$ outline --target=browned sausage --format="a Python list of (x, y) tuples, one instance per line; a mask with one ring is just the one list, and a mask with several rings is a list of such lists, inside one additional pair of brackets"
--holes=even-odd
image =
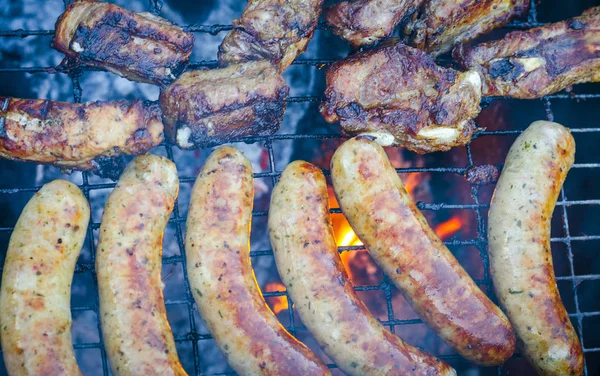
[(90, 213), (89, 205), (84, 195), (77, 186), (64, 180), (55, 180), (45, 185), (32, 197), (23, 210), (12, 233), (6, 256), (0, 294), (0, 328), (2, 349), (8, 375), (81, 376), (74, 354), (71, 337), (71, 312), (70, 308), (71, 286), (75, 266), (85, 239)]
[(182, 376), (186, 374), (179, 361), (172, 332), (167, 319), (162, 289), (161, 272), (162, 244), (163, 234), (179, 191), (179, 181), (175, 164), (164, 157), (153, 155), (142, 155), (130, 162), (107, 200), (102, 217), (96, 260), (102, 330), (112, 372), (117, 376), (141, 375)]
[(502, 312), (478, 287), (430, 227), (407, 192), (401, 180), (381, 147), (369, 137), (359, 136), (344, 143), (335, 153), (332, 160), (332, 181), (338, 201), (351, 226), (370, 252), (374, 259), (394, 284), (398, 287), (415, 310), (446, 342), (462, 355), (473, 362), (484, 365), (499, 365), (514, 353), (515, 337), (508, 319)]
[(324, 350), (344, 372), (350, 375), (396, 375), (400, 374), (423, 375), (456, 375), (455, 371), (445, 363), (405, 343), (376, 320), (356, 294), (343, 266), (335, 241), (329, 211), (326, 180), (320, 169), (308, 162), (296, 161), (288, 165), (273, 191), (269, 213), (269, 229), (276, 262), (279, 273), (303, 322), (313, 334)]
[(186, 228), (186, 251), (188, 275), (192, 291), (200, 312), (221, 350), (234, 370), (242, 375), (330, 375), (328, 368), (304, 345), (283, 328), (264, 301), (254, 275), (249, 254), (249, 240), (254, 191), (252, 168), (249, 161), (234, 147), (221, 147), (211, 154), (202, 169), (193, 188)]

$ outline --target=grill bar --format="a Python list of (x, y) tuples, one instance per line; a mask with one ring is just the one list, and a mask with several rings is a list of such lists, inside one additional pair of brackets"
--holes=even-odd
[[(232, 30), (232, 24), (215, 24), (211, 25), (193, 24), (183, 26), (183, 30), (190, 32), (207, 33), (212, 35), (216, 35), (222, 32), (226, 32)], [(14, 30), (0, 30), (0, 37), (23, 37), (43, 35), (52, 36), (54, 35), (54, 30), (32, 30), (16, 29)], [(519, 21), (514, 21), (503, 27), (507, 29), (523, 30), (548, 24), (535, 21), (529, 20), (527, 22)], [(326, 23), (320, 22), (317, 27), (317, 30), (322, 30), (327, 31), (331, 29)], [(159, 14), (160, 12), (157, 8), (151, 5), (152, 13)], [(150, 0), (151, 4), (154, 1)]]
[[(563, 188), (557, 205), (562, 217), (563, 232), (560, 236), (551, 238), (552, 243), (566, 244), (570, 275), (557, 277), (558, 282), (568, 282), (572, 284), (575, 312), (568, 315), (576, 320), (576, 327), (586, 354), (600, 352), (600, 347), (586, 348), (584, 344), (583, 322), (584, 318), (600, 316), (600, 311), (582, 312), (578, 292), (579, 284), (585, 281), (600, 281), (600, 269), (597, 274), (575, 275), (573, 243), (600, 240), (600, 235), (572, 235), (570, 231), (567, 208), (577, 206), (600, 206), (600, 199), (589, 199), (569, 200)], [(476, 238), (464, 240), (452, 239), (443, 243), (452, 246), (474, 246), (479, 253), (484, 265), (483, 279), (475, 279), (476, 283), (485, 286), (487, 294), (491, 293), (491, 287), (485, 218), (489, 205), (480, 201), (480, 187), (471, 186), (470, 194), (473, 204), (452, 204), (437, 202), (426, 203), (422, 202), (416, 203), (421, 210), (437, 211), (442, 210), (469, 210), (475, 214), (477, 229)], [(278, 134), (270, 137), (248, 137), (233, 141), (262, 144), (267, 151), (269, 164), (267, 171), (254, 174), (256, 179), (267, 178), (274, 186), (285, 166), (275, 166), (274, 141), (289, 140), (314, 140), (343, 139), (339, 134)], [(178, 343), (187, 342), (191, 343), (194, 360), (194, 371), (199, 375), (202, 369), (202, 360), (199, 341), (212, 340), (212, 335), (200, 333), (194, 318), (195, 307), (186, 273), (184, 273), (185, 299), (167, 299), (166, 306), (187, 306), (190, 332), (174, 337)], [(103, 70), (84, 66), (69, 67), (60, 65), (52, 67), (35, 66), (29, 67), (13, 66), (0, 68), (0, 72), (20, 72), (34, 74), (66, 74), (70, 76), (73, 88), (73, 98), (76, 103), (81, 101), (83, 89), (78, 79), (86, 72)], [(387, 309), (387, 320), (381, 322), (395, 333), (398, 326), (423, 323), (420, 319), (397, 319), (392, 305), (392, 286), (385, 277), (379, 285), (364, 285), (355, 287), (355, 291), (382, 291), (386, 299)], [(182, 226), (186, 219), (180, 215), (179, 201), (177, 200), (169, 223), (174, 225), (180, 255), (163, 257), (163, 265), (181, 264), (184, 271), (186, 266)], [(554, 101), (574, 101), (600, 99), (600, 93), (575, 94), (561, 92), (542, 98), (547, 120), (553, 121), (552, 105)], [(399, 168), (398, 173), (452, 173), (461, 175), (474, 164), (471, 146), (467, 144), (466, 151), (468, 166), (459, 167)], [(91, 263), (78, 263), (76, 273), (91, 273), (96, 290), (94, 231), (101, 225), (90, 220), (88, 238), (91, 255)], [(293, 334), (307, 331), (305, 327), (294, 320), (293, 303), (285, 291), (263, 292), (264, 297), (285, 297), (288, 301), (289, 331)], [(231, 25), (221, 24), (206, 25), (192, 24), (183, 26), (186, 31), (216, 35), (231, 30)], [(101, 329), (98, 321), (99, 342), (74, 344), (75, 349), (101, 349), (103, 375), (108, 375), (108, 364)], [(54, 34), (54, 30), (17, 30), (0, 30), (0, 37), (21, 38), (36, 36), (48, 37)], [(513, 22), (505, 27), (512, 30), (518, 30), (545, 25), (537, 20), (537, 10), (535, 1), (531, 0), (531, 8), (526, 22)], [(114, 188), (115, 183), (91, 184), (88, 173), (84, 171), (80, 187), (89, 201), (91, 191)], [(333, 63), (337, 59), (297, 59), (293, 64), (322, 68)], [(521, 134), (520, 130), (485, 130), (477, 133), (475, 138), (494, 136), (515, 136)], [(94, 311), (99, 318), (99, 301), (97, 293), (92, 304), (73, 306), (73, 312)], [(41, 187), (0, 188), (0, 195), (36, 192)], [(288, 103), (320, 103), (323, 98), (318, 96), (297, 96), (288, 98)], [(217, 66), (217, 60), (204, 60), (190, 63), (190, 69)], [(154, 14), (159, 14), (163, 3), (159, 0), (149, 0), (149, 10)], [(600, 168), (600, 163), (577, 163), (572, 168), (590, 170)], [(572, 133), (600, 133), (600, 127), (588, 128), (571, 128)], [(272, 257), (272, 250), (266, 249), (251, 252), (250, 257)], [(173, 146), (165, 142), (162, 146), (170, 160), (174, 161)], [(364, 249), (364, 246), (340, 246), (339, 252), (350, 252)], [(446, 355), (439, 358), (447, 360), (466, 361), (457, 355)], [(196, 178), (183, 176), (179, 179), (183, 183), (192, 183)], [(267, 216), (267, 211), (254, 211), (253, 217)], [(7, 233), (13, 230), (12, 226), (0, 227), (0, 233)], [(329, 31), (328, 26), (320, 22), (318, 30)], [(496, 99), (505, 98), (486, 98), (484, 104)], [(340, 209), (334, 208), (331, 213), (340, 213)], [(497, 373), (501, 375), (502, 367), (497, 367)], [(218, 373), (214, 375), (230, 375), (233, 373)], [(63, 0), (65, 7), (71, 1)], [(324, 170), (325, 175), (329, 176), (329, 171)], [(589, 372), (586, 366), (585, 375)]]

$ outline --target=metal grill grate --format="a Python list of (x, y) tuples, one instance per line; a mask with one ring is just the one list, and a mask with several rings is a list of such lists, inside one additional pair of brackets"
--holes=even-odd
[[(600, 206), (600, 199), (568, 200), (563, 187), (557, 207), (562, 217), (562, 235), (551, 239), (553, 244), (561, 243), (565, 245), (568, 255), (570, 275), (557, 277), (557, 281), (566, 281), (572, 284), (575, 312), (568, 314), (575, 322), (575, 327), (582, 342), (588, 363), (593, 355), (600, 352), (600, 347), (585, 347), (584, 318), (600, 317), (600, 311), (582, 311), (578, 291), (579, 284), (585, 281), (600, 281), (600, 267), (591, 274), (575, 275), (573, 243), (600, 240), (600, 235), (571, 235), (567, 208), (578, 206)], [(452, 239), (445, 244), (453, 246), (474, 246), (479, 252), (483, 261), (483, 278), (475, 281), (491, 292), (485, 222), (485, 216), (490, 204), (480, 202), (480, 187), (474, 185), (469, 188), (473, 204), (418, 203), (419, 208), (426, 211), (453, 210), (467, 210), (473, 212), (476, 220), (476, 237), (465, 240)], [(184, 274), (185, 299), (166, 300), (167, 305), (186, 305), (189, 318), (189, 333), (175, 337), (176, 342), (190, 342), (192, 347), (195, 373), (200, 375), (202, 359), (199, 343), (211, 339), (210, 335), (199, 333), (194, 317), (195, 307), (187, 278)], [(236, 141), (252, 143), (263, 143), (268, 153), (268, 171), (254, 174), (255, 178), (268, 178), (274, 185), (281, 171), (275, 169), (274, 141), (288, 140), (292, 141), (340, 139), (340, 136), (329, 134), (279, 134), (269, 137), (248, 137)], [(86, 67), (0, 67), (0, 72), (12, 72), (68, 74), (72, 81), (74, 102), (81, 102), (82, 90), (79, 79), (82, 72), (99, 69)], [(380, 285), (355, 286), (357, 291), (381, 290), (385, 296), (387, 304), (387, 320), (381, 322), (394, 332), (397, 326), (421, 323), (418, 319), (397, 319), (392, 305), (392, 286), (385, 277)], [(181, 255), (163, 257), (163, 265), (181, 263), (185, 271), (185, 258), (182, 229), (186, 220), (180, 213), (179, 202), (176, 202), (170, 224), (175, 225), (175, 234)], [(554, 120), (552, 105), (553, 100), (579, 101), (600, 98), (600, 87), (594, 86), (595, 94), (559, 93), (542, 98), (547, 120)], [(474, 165), (471, 144), (465, 147), (468, 166), (459, 167), (399, 168), (398, 173), (409, 173), (416, 172), (464, 174), (467, 168)], [(94, 232), (101, 224), (91, 221), (88, 231), (88, 239), (91, 252), (91, 263), (77, 263), (76, 273), (90, 273), (97, 291), (95, 264)], [(74, 344), (76, 349), (97, 348), (101, 353), (103, 375), (110, 374), (98, 320), (99, 342)], [(80, 187), (89, 201), (91, 191), (114, 188), (114, 183), (91, 184), (89, 173), (82, 173), (82, 183)], [(54, 30), (0, 30), (0, 37), (19, 37), (52, 35)], [(507, 26), (512, 29), (523, 29), (544, 24), (538, 22), (535, 0), (531, 1), (531, 9), (526, 22), (514, 22)], [(207, 33), (214, 35), (231, 29), (231, 25), (189, 25), (184, 28), (189, 31)], [(295, 321), (292, 304), (288, 305), (289, 324), (285, 327), (294, 335), (307, 330)], [(485, 138), (493, 136), (518, 135), (520, 130), (480, 131), (475, 138)], [(327, 59), (297, 59), (294, 64), (322, 67), (335, 61)], [(0, 196), (6, 198), (15, 193), (36, 191), (41, 187), (0, 188)], [(92, 305), (72, 306), (73, 311), (93, 311), (98, 317), (99, 301), (96, 293)], [(311, 96), (297, 96), (288, 98), (291, 103), (320, 102), (322, 98)], [(595, 172), (600, 168), (600, 163), (576, 163), (572, 169), (589, 169)], [(160, 14), (162, 4), (160, 0), (149, 0), (149, 10), (155, 14)], [(216, 60), (193, 62), (189, 68), (215, 67)], [(570, 128), (574, 134), (600, 133), (600, 128)], [(174, 160), (173, 145), (164, 142), (163, 147), (169, 159)], [(251, 251), (251, 257), (272, 256), (271, 250)], [(468, 362), (457, 355), (447, 355), (440, 358), (459, 362)], [(365, 248), (361, 246), (339, 247), (340, 252), (350, 252)], [(286, 292), (264, 292), (265, 297), (285, 296), (290, 301)], [(181, 176), (180, 183), (193, 183), (195, 177)], [(253, 217), (267, 216), (267, 211), (254, 211)], [(0, 233), (10, 233), (14, 227), (0, 227)], [(502, 375), (502, 366), (489, 370)], [(327, 26), (321, 23), (318, 29), (327, 30)], [(340, 209), (332, 209), (331, 213), (340, 213)], [(66, 6), (71, 1), (63, 0)], [(588, 366), (584, 372), (588, 375)], [(6, 371), (0, 368), (0, 374)]]

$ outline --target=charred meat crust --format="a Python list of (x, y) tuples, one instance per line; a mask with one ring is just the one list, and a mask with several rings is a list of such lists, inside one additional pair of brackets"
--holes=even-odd
[(172, 332), (167, 319), (161, 280), (163, 234), (178, 195), (179, 183), (175, 164), (164, 157), (148, 154), (134, 159), (127, 167), (106, 202), (99, 233), (96, 262), (102, 331), (113, 375), (186, 375), (179, 361)]
[(453, 56), (464, 69), (475, 69), (482, 75), (484, 96), (507, 96), (525, 99), (537, 98), (557, 92), (571, 85), (578, 83), (600, 81), (600, 7), (587, 9), (581, 16), (556, 23), (524, 31), (511, 32), (502, 39), (477, 45), (472, 47), (461, 45), (454, 49)]
[(288, 96), (289, 90), (279, 72), (267, 60), (234, 65), (220, 69), (186, 72), (180, 78), (161, 93), (160, 100), (167, 137), (182, 148), (205, 147), (216, 145), (245, 136), (265, 136), (274, 134), (279, 128), (285, 109), (285, 101)]
[(407, 24), (405, 32), (409, 37), (409, 44), (430, 53), (434, 57), (451, 50), (454, 45), (472, 40), (496, 28), (503, 26), (516, 18), (524, 16), (529, 10), (530, 0), (430, 0), (425, 2), (420, 12), (415, 14), (411, 22)]
[(217, 149), (209, 156), (198, 177), (193, 189), (186, 227), (186, 246), (187, 268), (191, 289), (201, 314), (214, 338), (233, 369), (242, 375), (264, 374), (269, 375), (330, 375), (327, 367), (303, 344), (286, 331), (266, 304), (261, 294), (251, 265), (249, 241), (254, 195), (254, 184), (251, 164), (238, 149), (228, 146)]
[(395, 28), (402, 19), (416, 10), (424, 0), (352, 0), (338, 3), (325, 9), (324, 14), (327, 24), (332, 28), (334, 33), (347, 41), (355, 48), (366, 45), (372, 44), (392, 34)]
[(72, 2), (57, 21), (55, 35), (52, 41), (52, 46), (69, 57), (90, 66), (105, 68), (130, 80), (160, 85), (165, 85), (173, 81), (187, 67), (194, 42), (193, 34), (187, 32), (166, 20), (149, 13), (135, 13), (112, 4), (88, 0)]
[(234, 64), (265, 59), (271, 61), (281, 72), (291, 64), (295, 58), (303, 52), (312, 37), (322, 10), (323, 0), (293, 0), (289, 1), (269, 0), (249, 0), (247, 5), (241, 17), (233, 21), (233, 30), (227, 34), (219, 48), (218, 55), (219, 64), (222, 67)]
[(273, 190), (269, 214), (269, 231), (277, 268), (291, 298), (303, 322), (312, 333), (323, 349), (347, 375), (455, 375), (454, 371), (445, 363), (403, 342), (401, 338), (393, 334), (376, 319), (357, 295), (343, 265), (335, 241), (329, 210), (326, 179), (321, 170), (308, 162), (296, 161), (288, 165)]
[(393, 135), (393, 145), (399, 145), (420, 153), (444, 150), (468, 143), (476, 129), (473, 119), (480, 112), (480, 77), (475, 71), (460, 72), (437, 66), (432, 58), (423, 52), (396, 42), (390, 41), (376, 48), (355, 55), (333, 64), (326, 74), (327, 87), (324, 100), (319, 109), (327, 122), (339, 121), (345, 135), (355, 135), (368, 132)]
[(499, 176), (499, 172), (496, 166), (488, 164), (484, 165), (472, 166), (467, 169), (465, 173), (465, 177), (468, 182), (473, 185), (481, 186), (493, 184), (497, 182)]
[(44, 100), (35, 100), (0, 97), (0, 157), (14, 160), (27, 161), (54, 165), (62, 168), (82, 170), (98, 170), (98, 160), (125, 155), (137, 155), (148, 151), (163, 141), (163, 127), (160, 110), (157, 104), (138, 100), (131, 102), (126, 101), (92, 102), (77, 104)]
[(340, 146), (332, 157), (331, 172), (334, 190), (341, 208), (353, 229), (392, 283), (398, 287), (414, 309), (433, 330), (456, 351), (474, 363), (491, 366), (501, 364), (513, 354), (515, 346), (515, 337), (508, 319), (502, 312), (479, 288), (431, 228), (406, 190), (396, 171), (391, 164), (383, 148), (373, 141), (365, 139), (350, 139)]

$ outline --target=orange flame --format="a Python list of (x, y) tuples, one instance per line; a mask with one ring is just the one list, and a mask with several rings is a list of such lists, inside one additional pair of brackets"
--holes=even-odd
[[(333, 217), (333, 222), (334, 230), (337, 246), (354, 246), (363, 244), (350, 226), (345, 216), (340, 214)], [(343, 252), (340, 256), (349, 277), (353, 282), (357, 276), (353, 276), (353, 270), (352, 265), (360, 267), (359, 262), (358, 254), (362, 252), (367, 252), (364, 250), (358, 250), (354, 251), (349, 251)]]
[[(371, 279), (377, 275), (378, 269), (373, 262), (366, 250), (345, 251), (340, 255), (347, 273), (351, 281), (356, 284), (367, 284), (371, 283)], [(343, 214), (332, 214), (332, 223), (337, 246), (358, 246), (363, 244), (351, 227), (346, 218)], [(338, 203), (331, 187), (329, 187), (329, 206), (335, 208), (339, 207)]]
[[(288, 309), (288, 302), (286, 296), (275, 296), (271, 297), (267, 297), (265, 300), (275, 314), (277, 314), (283, 311)], [(281, 292), (285, 291), (285, 286), (280, 282), (270, 282), (265, 285), (264, 292)]]
[(463, 225), (462, 221), (457, 215), (448, 220), (442, 223), (435, 227), (435, 232), (440, 239), (444, 240), (448, 238), (456, 233), (461, 229)]
[(407, 192), (411, 197), (413, 196), (413, 192), (414, 190), (421, 181), (423, 178), (423, 173), (411, 173), (406, 176), (403, 180), (404, 185)]

